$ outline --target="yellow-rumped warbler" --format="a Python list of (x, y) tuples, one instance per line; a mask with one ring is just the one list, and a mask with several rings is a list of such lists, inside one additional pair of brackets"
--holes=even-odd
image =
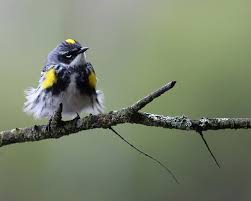
[(42, 70), (40, 80), (37, 88), (30, 88), (25, 91), (26, 97), (26, 101), (24, 105), (24, 111), (29, 114), (32, 114), (35, 118), (51, 117), (60, 104), (63, 104), (62, 116), (73, 116), (81, 112), (85, 112), (97, 114), (103, 111), (103, 92), (96, 90), (96, 75), (91, 63), (87, 62), (85, 52), (89, 47), (82, 47), (80, 43), (72, 39), (68, 39), (59, 44), (56, 48), (49, 53), (46, 64)]
[[(86, 112), (95, 114), (103, 112), (103, 101), (104, 97), (102, 92), (96, 89), (96, 75), (91, 63), (87, 62), (85, 51), (89, 49), (86, 47), (82, 47), (80, 43), (72, 39), (68, 39), (59, 44), (56, 48), (49, 53), (46, 64), (42, 70), (38, 86), (37, 88), (30, 88), (25, 91), (26, 97), (26, 101), (24, 105), (24, 111), (29, 114), (31, 114), (36, 118), (51, 117), (58, 108), (61, 103), (62, 105), (62, 116), (74, 116), (81, 112)], [(156, 162), (168, 171), (177, 183), (178, 181), (172, 171), (158, 160), (150, 155), (142, 151), (129, 142), (111, 127), (108, 128), (112, 131), (125, 142), (137, 151)]]

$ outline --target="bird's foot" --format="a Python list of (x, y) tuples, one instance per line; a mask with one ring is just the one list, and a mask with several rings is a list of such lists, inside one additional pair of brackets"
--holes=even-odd
[(76, 118), (75, 116), (73, 120), (77, 120), (76, 121), (80, 119), (80, 117), (78, 113), (76, 111)]

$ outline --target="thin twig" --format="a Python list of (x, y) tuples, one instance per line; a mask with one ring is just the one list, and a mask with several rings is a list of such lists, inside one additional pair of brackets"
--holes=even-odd
[(138, 101), (134, 104), (131, 107), (132, 111), (135, 112), (140, 110), (155, 99), (171, 89), (175, 86), (176, 82), (177, 81), (172, 81), (168, 83), (162, 87), (155, 91), (151, 93), (145, 97)]
[(138, 152), (149, 158), (157, 163), (167, 171), (172, 177), (175, 181), (175, 182), (179, 184), (179, 182), (174, 173), (165, 165), (160, 161), (152, 156), (141, 150), (134, 145), (132, 144), (122, 136), (115, 130), (111, 127), (110, 129), (121, 139), (130, 146)]
[(220, 165), (218, 161), (213, 153), (210, 148), (205, 138), (204, 137), (203, 133), (201, 132), (203, 131), (196, 131), (198, 132), (206, 147), (213, 159), (218, 167), (220, 168)]

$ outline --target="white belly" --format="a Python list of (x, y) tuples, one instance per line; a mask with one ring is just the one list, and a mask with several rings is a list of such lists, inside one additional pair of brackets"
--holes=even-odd
[(75, 80), (76, 74), (73, 74), (71, 77), (71, 81), (68, 87), (64, 93), (62, 97), (63, 109), (63, 115), (76, 115), (76, 113), (79, 113), (84, 110), (89, 110), (91, 107), (92, 109), (91, 97), (90, 97), (87, 95), (85, 95), (81, 94), (79, 90), (77, 89)]

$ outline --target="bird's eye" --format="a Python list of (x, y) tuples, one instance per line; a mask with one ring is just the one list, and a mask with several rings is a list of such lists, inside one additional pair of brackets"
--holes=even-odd
[(72, 58), (72, 55), (68, 54), (64, 56), (68, 59)]

